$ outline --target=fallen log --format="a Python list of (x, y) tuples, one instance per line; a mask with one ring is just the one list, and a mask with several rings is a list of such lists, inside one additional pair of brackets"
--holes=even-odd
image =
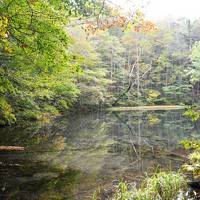
[(0, 151), (23, 151), (26, 149), (24, 147), (18, 146), (0, 146)]

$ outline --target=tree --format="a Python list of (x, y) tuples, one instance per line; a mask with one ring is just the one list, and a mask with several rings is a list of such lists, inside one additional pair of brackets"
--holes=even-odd
[(65, 13), (55, 10), (52, 4), (46, 1), (28, 1), (24, 0), (16, 1), (6, 0), (1, 2), (0, 11), (0, 40), (1, 38), (0, 46), (1, 68), (0, 73), (1, 91), (1, 103), (0, 107), (1, 111), (1, 124), (9, 124), (15, 121), (14, 111), (19, 117), (36, 118), (41, 117), (41, 113), (45, 112), (58, 110), (62, 111), (68, 107), (77, 97), (78, 91), (76, 87), (73, 83), (73, 77), (80, 69), (76, 60), (67, 50), (71, 39), (64, 28), (67, 19)]
[(113, 82), (113, 81), (109, 79), (109, 76), (108, 71), (106, 67), (108, 67), (101, 61), (103, 61), (100, 52), (95, 51), (96, 45), (94, 44), (94, 40), (87, 40), (86, 38), (87, 36), (83, 29), (79, 27), (74, 27), (69, 31), (71, 35), (74, 42), (70, 49), (72, 52), (82, 59), (81, 67), (83, 71), (81, 75), (77, 78), (77, 86), (81, 92), (78, 99), (78, 106), (98, 106), (103, 104), (107, 104), (109, 99), (111, 98), (110, 93), (108, 89), (109, 87)]

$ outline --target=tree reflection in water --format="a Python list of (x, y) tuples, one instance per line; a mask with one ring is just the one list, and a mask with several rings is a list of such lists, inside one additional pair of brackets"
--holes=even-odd
[(0, 172), (1, 176), (0, 185), (2, 189), (0, 193), (1, 199), (25, 200), (28, 199), (49, 199), (88, 199), (92, 194), (96, 188), (109, 188), (112, 184), (112, 180), (123, 180), (140, 182), (144, 175), (147, 173), (155, 172), (157, 168), (179, 168), (182, 160), (178, 155), (182, 154), (182, 150), (177, 144), (179, 140), (191, 137), (195, 138), (199, 137), (198, 132), (188, 120), (182, 116), (181, 111), (160, 111), (136, 112), (124, 112), (108, 113), (102, 112), (77, 115), (68, 119), (64, 117), (56, 119), (50, 124), (32, 124), (27, 127), (23, 126), (3, 129), (0, 135), (1, 145), (11, 145), (26, 146), (26, 152), (0, 152)]

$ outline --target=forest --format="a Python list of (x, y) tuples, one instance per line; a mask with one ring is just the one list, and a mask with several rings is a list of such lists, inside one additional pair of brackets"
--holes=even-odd
[[(200, 18), (192, 19), (186, 16), (177, 18), (168, 17), (154, 21), (147, 18), (141, 8), (136, 6), (131, 13), (125, 13), (117, 6), (115, 1), (101, 0), (0, 0), (0, 160), (0, 176), (4, 177), (0, 183), (0, 198), (7, 200), (46, 199), (51, 200), (74, 199), (151, 200), (200, 199), (200, 119), (199, 102), (200, 96)], [(14, 186), (19, 180), (19, 186)], [(31, 193), (30, 199), (26, 194)]]

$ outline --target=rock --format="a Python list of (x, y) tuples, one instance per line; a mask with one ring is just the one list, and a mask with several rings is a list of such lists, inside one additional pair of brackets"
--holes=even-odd
[(195, 189), (200, 189), (200, 179), (196, 179), (198, 180), (194, 180), (188, 181), (188, 185), (191, 187)]
[(112, 183), (113, 186), (117, 186), (119, 184), (119, 180), (113, 180)]

